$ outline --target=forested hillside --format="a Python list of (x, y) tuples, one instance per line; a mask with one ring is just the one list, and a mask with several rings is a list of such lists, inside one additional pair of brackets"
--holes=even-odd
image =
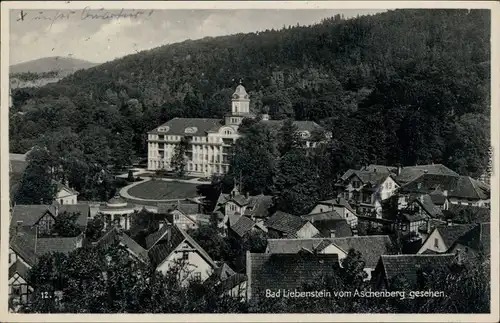
[(365, 163), (391, 164), (442, 163), (463, 174), (479, 176), (484, 170), (488, 162), (490, 98), (490, 13), (486, 10), (423, 10), (399, 10), (347, 20), (338, 16), (309, 27), (297, 26), (263, 32), (187, 41), (142, 52), (75, 73), (56, 83), (35, 89), (18, 89), (13, 92), (14, 106), (11, 110), (10, 125), (11, 152), (26, 152), (42, 134), (54, 150), (73, 150), (101, 163), (126, 159), (130, 151), (140, 154), (146, 154), (145, 132), (174, 117), (221, 117), (230, 107), (230, 95), (240, 78), (250, 94), (252, 107), (256, 113), (265, 105), (274, 119), (291, 116), (298, 120), (315, 120), (332, 131), (337, 155), (347, 156), (342, 165), (353, 167)]

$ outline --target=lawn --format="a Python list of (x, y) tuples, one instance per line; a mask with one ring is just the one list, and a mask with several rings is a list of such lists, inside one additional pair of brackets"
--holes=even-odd
[(195, 197), (198, 196), (197, 189), (197, 184), (178, 182), (170, 182), (158, 180), (154, 180), (139, 184), (133, 187), (128, 190), (128, 194), (134, 197), (145, 199), (156, 200), (164, 200)]

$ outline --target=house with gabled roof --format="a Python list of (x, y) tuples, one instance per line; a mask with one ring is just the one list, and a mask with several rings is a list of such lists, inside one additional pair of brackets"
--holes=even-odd
[(337, 197), (342, 197), (348, 201), (351, 206), (355, 209), (357, 214), (375, 214), (380, 218), (382, 213), (382, 201), (391, 197), (400, 186), (396, 179), (396, 175), (388, 171), (388, 169), (377, 167), (369, 167), (358, 170), (349, 170), (342, 176), (340, 181), (336, 185), (339, 191)]
[(17, 303), (27, 302), (33, 289), (30, 285), (27, 274), (29, 270), (38, 262), (41, 256), (52, 253), (58, 253), (67, 254), (83, 246), (83, 233), (76, 237), (52, 237), (42, 238), (38, 237), (36, 227), (20, 227), (11, 228), (9, 246), (9, 297), (15, 298)]
[(29, 283), (28, 271), (31, 268), (21, 261), (17, 261), (9, 266), (9, 297), (12, 303), (12, 307), (16, 307), (18, 305), (26, 304), (29, 302), (34, 289)]
[[(445, 210), (452, 204), (466, 205), (484, 207), (489, 207), (490, 203), (490, 187), (486, 184), (467, 176), (443, 175), (425, 173), (402, 186), (398, 191), (400, 208), (404, 208), (412, 196), (418, 196), (429, 194), (433, 200), (437, 203), (438, 199), (444, 200), (442, 209)], [(442, 197), (438, 198), (439, 194)]]
[(264, 224), (267, 229), (270, 236), (280, 237), (295, 238), (311, 238), (320, 235), (320, 232), (310, 221), (294, 215), (280, 211), (276, 211), (271, 217), (266, 220)]
[(78, 197), (79, 193), (73, 189), (68, 186), (60, 182), (54, 181), (53, 180), (53, 184), (56, 185), (56, 194), (54, 200), (58, 202), (58, 203), (62, 205), (73, 204), (77, 204), (78, 202)]
[(90, 213), (90, 208), (88, 204), (59, 205), (58, 203), (51, 205), (16, 205), (12, 208), (11, 215), (11, 227), (16, 227), (20, 226), (27, 227), (38, 227), (38, 234), (49, 234), (53, 226), (58, 215), (65, 212), (68, 213), (78, 213), (79, 215), (75, 222), (83, 231), (85, 230)]
[(389, 235), (373, 235), (369, 236), (358, 236), (339, 238), (323, 238), (301, 239), (268, 239), (268, 244), (266, 249), (266, 253), (286, 254), (295, 254), (301, 252), (306, 252), (314, 254), (334, 254), (338, 255), (340, 266), (343, 259), (347, 256), (348, 252), (352, 249), (361, 253), (362, 259), (365, 263), (364, 271), (368, 274), (368, 280), (371, 279), (371, 273), (374, 270), (381, 255), (392, 254), (392, 243)]
[(260, 299), (266, 297), (266, 291), (277, 292), (277, 291), (301, 289), (307, 284), (313, 283), (326, 276), (330, 276), (338, 265), (338, 256), (335, 254), (301, 254), (303, 253), (291, 254), (253, 253), (247, 252), (246, 261), (247, 287), (247, 299)]
[(246, 216), (241, 216), (236, 222), (229, 226), (229, 234), (232, 234), (238, 238), (242, 238), (248, 234), (252, 232), (268, 232), (267, 228), (265, 227), (263, 223), (258, 223)]
[(482, 256), (489, 257), (491, 252), (491, 240), (490, 229), (491, 223), (489, 222), (477, 224), (471, 229), (465, 233), (455, 241), (453, 245), (449, 248), (448, 253), (452, 253), (458, 255), (460, 260), (466, 258), (474, 260)]
[(229, 295), (236, 298), (245, 299), (246, 295), (246, 284), (247, 278), (246, 274), (237, 273), (230, 267), (225, 263), (219, 263), (217, 268), (215, 269), (213, 273), (205, 282), (205, 284), (213, 284), (216, 288), (220, 288), (220, 293)]
[(375, 269), (372, 275), (372, 282), (376, 288), (381, 289), (390, 290), (396, 278), (402, 278), (413, 284), (418, 283), (418, 274), (419, 270), (429, 270), (441, 268), (445, 268), (452, 264), (456, 257), (452, 254), (400, 254), (398, 255), (382, 255), (379, 260)]
[(217, 265), (204, 249), (190, 236), (179, 226), (168, 223), (161, 223), (160, 227), (157, 231), (146, 237), (146, 246), (151, 264), (159, 271), (165, 274), (174, 266), (182, 262), (182, 266), (179, 279), (186, 284), (192, 279), (204, 281), (212, 274)]
[(158, 204), (158, 214), (165, 214), (168, 221), (174, 224), (178, 225), (185, 230), (198, 228), (205, 217), (202, 211), (202, 205), (197, 203), (189, 203), (178, 201), (175, 203), (170, 203), (168, 204), (164, 203)]
[(313, 214), (334, 211), (339, 214), (341, 218), (345, 219), (349, 225), (353, 228), (357, 226), (358, 221), (356, 212), (348, 202), (347, 200), (342, 197), (337, 197), (339, 198), (334, 199), (319, 201), (314, 207), (309, 214)]
[(417, 254), (436, 253), (446, 253), (455, 243), (459, 238), (472, 229), (474, 225), (446, 224), (439, 226), (435, 227), (424, 242)]
[(346, 220), (335, 211), (330, 211), (326, 212), (304, 215), (300, 217), (303, 219), (309, 221), (313, 224), (315, 228), (319, 230), (321, 237), (328, 237), (332, 238), (337, 237), (347, 237), (353, 235), (353, 230)]
[(110, 246), (116, 242), (120, 245), (126, 248), (130, 254), (131, 258), (142, 262), (143, 263), (148, 264), (149, 262), (148, 251), (141, 246), (135, 241), (131, 238), (121, 229), (115, 226), (114, 226), (105, 233), (99, 240), (93, 244), (98, 247), (105, 248)]

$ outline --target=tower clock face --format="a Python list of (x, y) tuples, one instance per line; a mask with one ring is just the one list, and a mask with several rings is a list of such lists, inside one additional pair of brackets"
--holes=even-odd
[(234, 99), (238, 99), (238, 95), (236, 94), (234, 94), (233, 97)]

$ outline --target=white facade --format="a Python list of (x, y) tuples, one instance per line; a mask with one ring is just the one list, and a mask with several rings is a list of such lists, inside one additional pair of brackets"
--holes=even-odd
[(58, 203), (62, 205), (73, 205), (78, 203), (78, 199), (77, 198), (78, 194), (75, 191), (62, 187), (57, 193), (55, 198)]
[(214, 269), (209, 262), (204, 259), (197, 250), (186, 241), (184, 241), (169, 255), (165, 259), (156, 269), (166, 275), (170, 268), (176, 264), (176, 261), (185, 261), (186, 264), (181, 277), (182, 282), (186, 284), (192, 279), (199, 279), (203, 282), (211, 275)]
[[(192, 125), (187, 124), (182, 133), (174, 132), (172, 124), (187, 120), (176, 118), (159, 127), (148, 134), (148, 170), (172, 170), (170, 163), (175, 153), (175, 148), (181, 141), (184, 136), (190, 138), (187, 150), (186, 164), (186, 172), (192, 175), (208, 177), (213, 174), (223, 174), (229, 171), (229, 160), (231, 153), (231, 148), (239, 137), (238, 128), (239, 125), (245, 117), (252, 117), (249, 106), (250, 100), (245, 88), (240, 84), (234, 93), (232, 99), (232, 107), (231, 114), (225, 117), (224, 124), (207, 129), (200, 133), (197, 124), (196, 120), (200, 121), (202, 119), (193, 119)], [(215, 125), (214, 119), (205, 119), (211, 121)]]
[(418, 254), (421, 254), (427, 250), (430, 250), (439, 253), (443, 253), (447, 252), (448, 248), (449, 248), (445, 243), (438, 230), (436, 229), (435, 228), (426, 240), (418, 252)]

